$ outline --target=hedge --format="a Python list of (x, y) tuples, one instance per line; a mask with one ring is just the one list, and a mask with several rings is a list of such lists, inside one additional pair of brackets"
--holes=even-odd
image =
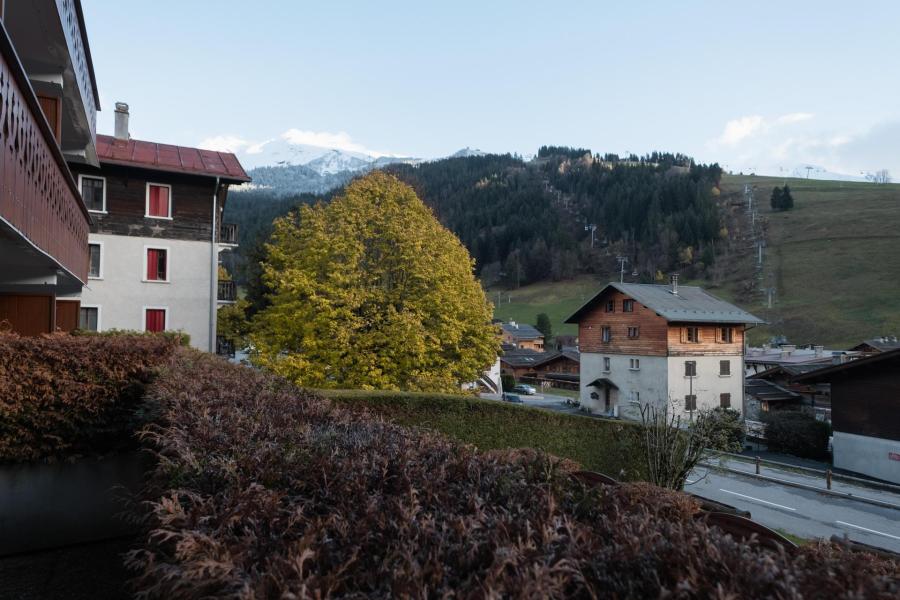
[(560, 413), (491, 400), (484, 400), (470, 396), (393, 392), (346, 390), (321, 390), (321, 394), (346, 407), (370, 409), (402, 425), (423, 427), (435, 430), (482, 449), (533, 448), (576, 461), (591, 470), (607, 474), (621, 480), (642, 480), (646, 478), (638, 424)]
[(898, 564), (866, 554), (849, 553), (829, 544), (809, 545), (792, 554), (762, 550), (755, 542), (741, 543), (693, 518), (698, 507), (687, 496), (641, 484), (589, 490), (569, 476), (577, 464), (532, 450), (482, 452), (435, 432), (398, 425), (374, 415), (349, 410), (262, 373), (192, 351), (179, 350), (179, 359), (148, 388), (148, 395), (163, 406), (162, 423), (145, 427), (144, 438), (160, 457), (146, 494), (146, 532), (139, 547), (127, 555), (127, 564), (136, 571), (135, 588), (141, 598), (413, 598), (436, 597), (490, 598), (597, 597), (775, 597), (894, 598), (898, 592)]
[(828, 441), (831, 434), (831, 428), (829, 424), (823, 421), (819, 421), (812, 415), (800, 411), (782, 410), (762, 414), (765, 425), (766, 443), (770, 450), (791, 454), (796, 456), (817, 459), (823, 459), (828, 457)]
[(142, 399), (145, 385), (151, 380), (154, 369), (172, 356), (178, 340), (160, 336), (73, 336), (62, 334), (39, 337), (22, 337), (3, 333), (0, 337), (0, 463), (67, 458), (90, 454), (98, 454), (137, 445), (134, 434), (149, 418)]

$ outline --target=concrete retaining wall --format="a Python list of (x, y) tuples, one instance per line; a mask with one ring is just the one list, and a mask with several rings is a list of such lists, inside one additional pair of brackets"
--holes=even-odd
[(95, 541), (134, 533), (135, 527), (117, 516), (125, 509), (123, 498), (128, 492), (137, 492), (143, 484), (145, 475), (153, 460), (146, 454), (133, 452), (99, 459), (84, 459), (74, 463), (6, 465), (0, 466), (0, 556)]

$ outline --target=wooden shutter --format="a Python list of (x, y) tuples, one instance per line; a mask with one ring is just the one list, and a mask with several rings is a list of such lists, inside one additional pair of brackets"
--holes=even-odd
[(55, 136), (57, 143), (60, 143), (61, 137), (61, 114), (60, 99), (56, 97), (37, 94), (38, 99), (42, 110)]

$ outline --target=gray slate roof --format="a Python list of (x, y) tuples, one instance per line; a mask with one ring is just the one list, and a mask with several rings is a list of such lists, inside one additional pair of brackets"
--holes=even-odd
[(577, 323), (580, 317), (596, 303), (607, 290), (615, 289), (632, 298), (637, 302), (652, 310), (670, 322), (694, 322), (748, 324), (760, 324), (764, 321), (732, 304), (718, 298), (696, 286), (679, 286), (677, 295), (673, 294), (669, 285), (631, 284), (612, 282), (605, 287), (567, 319), (565, 323)]
[(543, 338), (544, 334), (531, 325), (519, 323), (512, 324), (510, 323), (503, 323), (502, 325), (503, 331), (518, 339), (528, 340), (533, 339)]

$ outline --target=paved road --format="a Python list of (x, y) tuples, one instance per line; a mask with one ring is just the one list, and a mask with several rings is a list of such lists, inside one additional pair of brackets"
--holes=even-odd
[[(731, 468), (746, 471), (747, 476), (699, 467), (691, 477), (685, 491), (749, 511), (755, 521), (774, 529), (778, 529), (805, 538), (829, 538), (833, 535), (846, 536), (852, 540), (900, 553), (900, 510), (882, 507), (753, 478), (754, 464), (744, 461), (724, 458), (719, 460)], [(900, 494), (879, 490), (835, 479), (832, 490), (876, 499), (900, 505)], [(564, 396), (545, 394), (532, 396), (521, 396), (524, 405), (586, 416), (586, 414), (567, 404)], [(764, 465), (760, 473), (767, 476), (824, 488), (825, 484), (823, 478), (796, 470)], [(498, 395), (482, 395), (486, 398), (500, 400)]]
[[(779, 529), (804, 538), (829, 538), (833, 535), (846, 536), (852, 540), (894, 551), (900, 553), (900, 510), (887, 508), (827, 495), (813, 491), (781, 485), (738, 474), (716, 471), (698, 467), (685, 487), (685, 491), (749, 511), (753, 520), (774, 529)], [(889, 498), (900, 505), (900, 495), (878, 492), (879, 498)], [(873, 491), (866, 488), (858, 488), (859, 495), (872, 495)]]

